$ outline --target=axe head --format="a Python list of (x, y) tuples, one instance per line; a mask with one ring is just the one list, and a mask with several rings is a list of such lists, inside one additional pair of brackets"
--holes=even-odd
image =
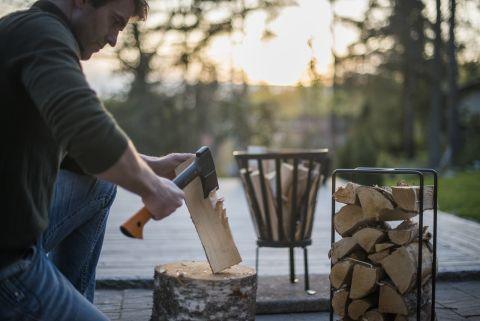
[(212, 191), (218, 188), (218, 181), (214, 163), (213, 158), (211, 152), (209, 148), (205, 146), (196, 151), (196, 157), (195, 161), (197, 168), (199, 178), (200, 177), (204, 194), (204, 198), (207, 198)]

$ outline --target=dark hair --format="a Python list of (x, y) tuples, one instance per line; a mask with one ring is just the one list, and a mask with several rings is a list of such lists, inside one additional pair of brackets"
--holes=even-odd
[[(148, 6), (147, 0), (132, 0), (134, 1), (135, 9), (134, 16), (140, 19), (140, 20), (144, 20), (147, 18), (149, 9), (149, 4)], [(89, 0), (93, 7), (97, 8), (102, 6), (111, 1), (116, 1), (114, 0)]]

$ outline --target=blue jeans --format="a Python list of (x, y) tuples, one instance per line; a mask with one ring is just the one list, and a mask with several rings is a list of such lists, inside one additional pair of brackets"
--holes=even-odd
[(95, 271), (103, 241), (108, 213), (116, 193), (115, 185), (91, 177), (61, 170), (57, 179), (49, 215), (49, 226), (24, 258), (0, 270), (0, 320), (35, 320), (50, 321), (77, 320), (81, 321), (108, 320), (93, 304), (95, 285)]

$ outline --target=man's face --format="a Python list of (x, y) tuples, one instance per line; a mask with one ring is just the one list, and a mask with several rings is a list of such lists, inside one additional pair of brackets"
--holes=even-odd
[(76, 0), (72, 14), (72, 23), (76, 37), (80, 44), (82, 49), (81, 54), (81, 59), (86, 60), (90, 58), (93, 53), (97, 52), (104, 47), (107, 43), (114, 48), (117, 41), (118, 33), (125, 27), (129, 20), (134, 14), (135, 9), (133, 0), (112, 0), (97, 8), (93, 7), (88, 0)]

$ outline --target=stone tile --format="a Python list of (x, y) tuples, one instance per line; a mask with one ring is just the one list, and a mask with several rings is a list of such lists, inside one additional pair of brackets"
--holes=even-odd
[[(120, 232), (118, 227), (142, 205), (140, 198), (120, 188), (107, 224), (107, 231), (96, 277), (100, 279), (122, 278), (126, 279), (137, 278), (152, 279), (154, 267), (158, 264), (182, 260), (205, 260), (205, 255), (197, 234), (185, 207), (160, 222), (152, 222), (147, 225), (144, 232), (144, 240), (136, 240), (125, 237)], [(440, 272), (457, 271), (478, 271), (480, 267), (480, 244), (474, 237), (480, 234), (480, 224), (462, 219), (439, 211), (438, 220), (438, 267)], [(219, 182), (222, 193), (225, 197), (225, 205), (234, 238), (245, 265), (255, 266), (255, 235), (243, 189), (239, 181), (234, 178), (222, 178)], [(319, 192), (312, 237), (312, 246), (308, 247), (309, 251), (309, 267), (312, 274), (328, 273), (330, 267), (327, 254), (330, 243), (330, 185), (328, 182)], [(260, 252), (259, 275), (289, 275), (288, 253), (287, 249), (274, 249), (262, 248)], [(296, 250), (295, 264), (299, 274), (303, 273), (303, 256)], [(432, 226), (431, 211), (424, 214), (425, 225)]]
[(295, 313), (297, 314), (269, 315), (264, 315), (256, 316), (255, 320), (258, 321), (325, 321), (329, 320), (329, 313)]
[(470, 295), (474, 296), (479, 299), (480, 299), (480, 281), (466, 281), (464, 282), (456, 282), (452, 284), (453, 287), (465, 292), (469, 294)]
[[(128, 290), (96, 290), (96, 296), (98, 299), (98, 308), (113, 320), (149, 321), (150, 317), (152, 304), (152, 291), (143, 289), (130, 289)], [(437, 302), (437, 313), (438, 321), (480, 321), (480, 314), (477, 314), (480, 303), (480, 299), (470, 296), (469, 300), (466, 291), (480, 285), (480, 280), (471, 282), (439, 282), (437, 285), (437, 299), (439, 296), (443, 300)], [(261, 321), (324, 321), (328, 320), (328, 313), (322, 312), (315, 313), (275, 314), (267, 314), (257, 315), (256, 320)], [(261, 295), (257, 297), (261, 299), (262, 294), (267, 299), (276, 290), (281, 295), (279, 288), (264, 285), (267, 284), (277, 283), (289, 288), (288, 279), (285, 283), (285, 276), (280, 276), (276, 277), (268, 277), (262, 278), (259, 284), (264, 286), (260, 291)], [(307, 307), (309, 302), (302, 293), (303, 283), (292, 285), (292, 291), (288, 291), (283, 295), (286, 295), (283, 301), (287, 303), (291, 301), (297, 304), (306, 304)], [(325, 283), (321, 276), (312, 276), (312, 280), (317, 284)], [(314, 300), (317, 295), (306, 298)], [(324, 292), (323, 286), (318, 289)]]
[(438, 321), (467, 321), (467, 319), (457, 314), (453, 309), (443, 308), (437, 308), (436, 311)]

